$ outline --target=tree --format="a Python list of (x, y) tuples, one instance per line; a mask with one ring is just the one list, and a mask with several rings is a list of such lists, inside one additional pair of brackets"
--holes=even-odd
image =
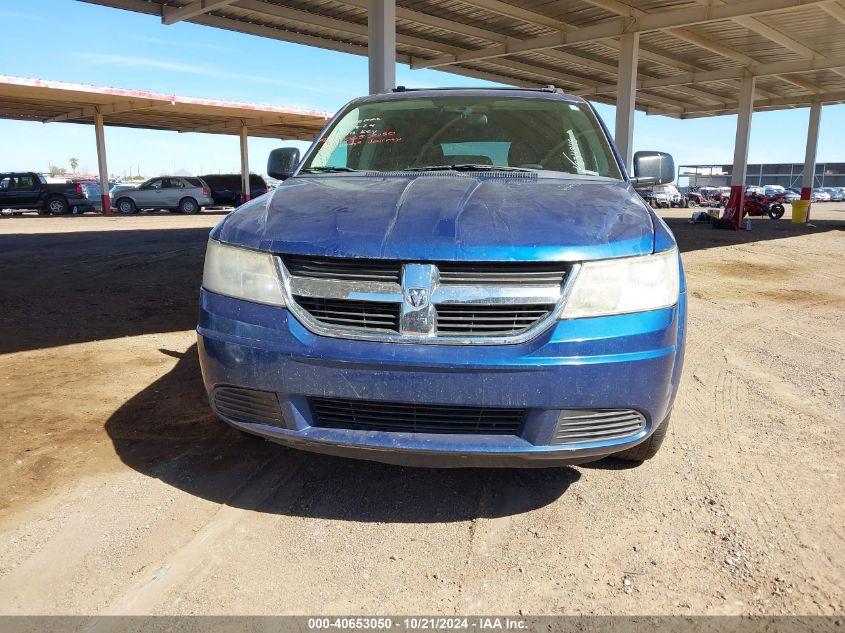
[(59, 176), (63, 174), (65, 170), (61, 167), (54, 165), (50, 164), (49, 171), (50, 175), (54, 177)]
[(76, 158), (70, 158), (69, 161), (71, 168), (74, 173), (76, 173), (78, 165), (79, 165), (79, 160)]

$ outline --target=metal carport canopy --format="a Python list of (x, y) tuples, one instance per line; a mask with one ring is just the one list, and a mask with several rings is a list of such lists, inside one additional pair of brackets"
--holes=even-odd
[(0, 118), (25, 121), (84, 123), (94, 124), (104, 215), (110, 215), (110, 201), (104, 125), (163, 130), (239, 135), (240, 139), (242, 201), (248, 201), (250, 192), (247, 135), (286, 139), (313, 140), (331, 115), (321, 112), (163, 94), (90, 85), (5, 76), (0, 75)]
[[(816, 102), (845, 103), (845, 7), (837, 0), (569, 0), (565, 1), (533, 0), (511, 3), (500, 0), (401, 0), (395, 8), (396, 59), (415, 68), (432, 68), (518, 86), (555, 85), (600, 102), (616, 103), (623, 36), (637, 36), (636, 107), (649, 113), (688, 118), (738, 112), (742, 78), (755, 75), (754, 110), (766, 110), (805, 106)], [(167, 25), (182, 21), (367, 56), (369, 0), (81, 0), (96, 4), (156, 15)]]
[(285, 139), (313, 140), (331, 114), (320, 112), (162, 94), (91, 85), (5, 76), (0, 75), (0, 118), (44, 122), (95, 123), (97, 113), (103, 116), (107, 125), (185, 132), (197, 132), (239, 135), (244, 126), (248, 127), (249, 135)]

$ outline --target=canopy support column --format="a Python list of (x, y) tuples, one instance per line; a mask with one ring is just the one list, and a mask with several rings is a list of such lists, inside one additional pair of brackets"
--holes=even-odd
[(634, 119), (637, 81), (637, 74), (640, 33), (627, 33), (621, 37), (619, 55), (615, 132), (615, 142), (626, 167), (629, 172), (632, 168)]
[[(812, 190), (815, 184), (814, 180), (816, 167), (817, 149), (818, 136), (820, 125), (820, 121), (822, 105), (821, 101), (818, 100), (813, 102), (810, 109), (805, 155), (802, 176), (801, 200), (810, 201), (812, 197)], [(807, 213), (807, 219), (809, 222), (809, 207)]]
[(396, 40), (396, 32), (395, 28), (396, 12), (395, 0), (369, 0), (368, 25), (369, 93), (374, 94), (387, 92), (395, 88)]
[(97, 109), (94, 115), (95, 133), (99, 175), (101, 193), (102, 211), (105, 216), (111, 215), (111, 202), (109, 192), (110, 189), (109, 184), (107, 163), (104, 134), (104, 118), (102, 113)]
[(248, 147), (248, 129), (246, 124), (242, 123), (240, 130), (240, 143), (241, 165), (241, 185), (242, 189), (241, 200), (241, 204), (248, 202), (251, 198), (251, 192), (249, 170)]
[(732, 221), (737, 229), (741, 229), (744, 212), (744, 192), (747, 173), (748, 154), (750, 141), (750, 133), (753, 110), (756, 76), (746, 75), (742, 80), (740, 88), (734, 157), (732, 169), (730, 198), (726, 206), (723, 218)]

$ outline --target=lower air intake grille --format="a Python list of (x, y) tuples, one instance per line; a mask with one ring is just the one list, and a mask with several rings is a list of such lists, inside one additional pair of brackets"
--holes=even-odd
[(568, 410), (561, 413), (556, 431), (552, 443), (556, 445), (613, 440), (634, 436), (640, 432), (645, 426), (645, 419), (642, 414), (634, 410)]
[(314, 318), (324, 324), (340, 327), (346, 327), (398, 333), (401, 308), (401, 304), (397, 303), (348, 300), (338, 300), (299, 296), (293, 296), (298, 304)]
[(508, 336), (518, 334), (530, 328), (546, 317), (554, 306), (541, 304), (523, 305), (489, 305), (467, 304), (440, 304), (436, 306), (437, 314), (436, 323), (438, 335), (471, 336)]
[(478, 408), (409, 404), (318, 398), (311, 398), (315, 426), (322, 427), (353, 430), (446, 434), (476, 434), (519, 435), (526, 413), (524, 409)]
[(214, 391), (213, 400), (213, 407), (218, 414), (228, 419), (243, 422), (265, 424), (275, 426), (285, 426), (276, 394), (271, 392), (232, 387), (220, 387)]

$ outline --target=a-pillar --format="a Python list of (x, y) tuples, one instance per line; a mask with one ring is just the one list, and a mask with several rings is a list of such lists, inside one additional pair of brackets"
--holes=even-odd
[(620, 45), (618, 72), (615, 134), (615, 142), (626, 167), (630, 173), (632, 167), (633, 147), (633, 137), (639, 45), (639, 32), (622, 35)]
[(97, 110), (94, 115), (94, 122), (98, 163), (99, 176), (101, 192), (102, 210), (105, 216), (111, 215), (111, 203), (109, 191), (110, 189), (109, 184), (104, 133), (104, 121), (103, 114)]
[(377, 94), (387, 92), (393, 89), (395, 84), (396, 40), (396, 11), (395, 0), (369, 0), (368, 29), (369, 94)]
[[(812, 190), (814, 186), (814, 181), (816, 165), (817, 147), (819, 129), (822, 105), (821, 101), (815, 101), (811, 106), (809, 119), (805, 157), (803, 168), (802, 179), (801, 200), (810, 201), (812, 196)], [(809, 222), (809, 207), (807, 213), (807, 219)]]
[(737, 229), (743, 228), (742, 221), (744, 214), (744, 191), (747, 172), (748, 156), (756, 77), (751, 75), (746, 75), (741, 81), (734, 156), (732, 168), (731, 187), (730, 197), (725, 209), (724, 218), (733, 221)]

